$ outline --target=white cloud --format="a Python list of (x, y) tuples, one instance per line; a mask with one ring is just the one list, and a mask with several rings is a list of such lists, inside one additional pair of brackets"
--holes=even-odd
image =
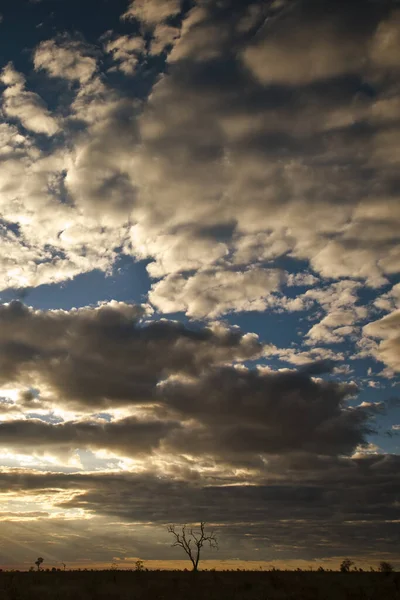
[(1, 71), (0, 81), (7, 86), (3, 93), (3, 109), (6, 115), (11, 118), (20, 121), (25, 128), (35, 133), (42, 133), (51, 136), (59, 131), (59, 126), (56, 120), (49, 112), (44, 102), (39, 95), (25, 90), (25, 80), (24, 76), (16, 71), (11, 62)]
[(128, 75), (131, 75), (135, 73), (140, 54), (144, 51), (145, 45), (144, 38), (137, 36), (132, 36), (124, 35), (111, 40), (108, 40), (105, 45), (106, 52), (111, 54), (116, 64), (116, 69)]
[(378, 309), (390, 312), (397, 308), (400, 308), (400, 283), (395, 285), (394, 285), (390, 291), (378, 297), (374, 302), (374, 304)]
[(308, 345), (319, 343), (340, 343), (346, 338), (352, 335), (358, 335), (359, 331), (358, 323), (367, 317), (368, 312), (365, 306), (358, 304), (358, 299), (357, 292), (361, 285), (360, 283), (349, 280), (343, 280), (339, 282), (323, 288), (316, 288), (308, 290), (304, 293), (304, 297), (320, 304), (326, 314), (314, 325), (310, 329), (306, 335)]
[(20, 133), (16, 127), (3, 123), (0, 127), (0, 135), (2, 167), (0, 171), (0, 210), (4, 223), (0, 228), (4, 250), (0, 259), (0, 288), (33, 286), (64, 281), (82, 273), (98, 268), (108, 271), (116, 257), (115, 247), (123, 244), (127, 231), (120, 227), (116, 229), (99, 224), (98, 219), (89, 217), (68, 202), (63, 202), (65, 195), (65, 170), (69, 163), (68, 153), (62, 150), (47, 157), (37, 148), (33, 139)]
[(321, 282), (319, 279), (310, 273), (306, 272), (300, 272), (298, 273), (292, 273), (288, 275), (288, 279), (287, 284), (290, 287), (302, 286), (307, 287), (312, 287)]
[(152, 38), (150, 53), (153, 54), (158, 54), (162, 52), (165, 48), (167, 46), (173, 45), (175, 41), (180, 35), (180, 31), (178, 28), (174, 27), (162, 23), (155, 26), (153, 33), (153, 40)]
[(268, 305), (270, 293), (278, 291), (284, 279), (284, 274), (278, 269), (251, 268), (243, 272), (218, 269), (204, 270), (186, 278), (182, 275), (170, 275), (160, 282), (153, 285), (149, 295), (149, 300), (162, 312), (184, 311), (190, 316), (198, 318), (213, 318), (228, 312), (255, 311), (264, 311)]
[(123, 19), (135, 18), (147, 25), (154, 26), (164, 21), (169, 17), (176, 15), (180, 12), (180, 0), (131, 0), (127, 11), (122, 16)]
[(370, 323), (363, 328), (364, 335), (371, 338), (382, 340), (376, 345), (371, 345), (371, 354), (377, 359), (385, 363), (388, 367), (394, 371), (400, 371), (400, 310), (397, 310), (377, 321)]
[(85, 47), (81, 43), (66, 39), (61, 41), (51, 40), (41, 42), (34, 52), (34, 65), (36, 70), (46, 70), (51, 77), (58, 77), (73, 81), (78, 81), (82, 84), (87, 83), (92, 77), (97, 69), (96, 59), (88, 53)]
[[(332, 350), (327, 348), (315, 347), (309, 350), (305, 351), (295, 348), (279, 348), (273, 345), (267, 345), (264, 350), (264, 357), (275, 356), (281, 360), (297, 366), (303, 366), (320, 361), (344, 361), (344, 354), (340, 352), (335, 352)], [(342, 367), (336, 367), (336, 373)]]
[[(394, 177), (397, 167), (395, 134), (387, 145), (385, 128), (372, 132), (366, 141), (352, 124), (392, 122), (396, 115), (395, 94), (389, 86), (378, 98), (339, 89), (334, 94), (323, 91), (328, 78), (345, 68), (342, 56), (354, 42), (370, 49), (378, 32), (360, 27), (354, 39), (349, 34), (347, 16), (341, 28), (341, 7), (335, 8), (334, 26), (328, 25), (318, 10), (310, 21), (322, 22), (321, 32), (309, 42), (313, 48), (347, 39), (316, 67), (321, 88), (304, 88), (300, 96), (286, 95), (285, 87), (268, 89), (243, 69), (240, 57), (250, 48), (271, 44), (291, 53), (293, 45), (282, 45), (297, 17), (297, 8), (268, 21), (249, 42), (244, 32), (262, 17), (255, 11), (250, 24), (246, 8), (231, 15), (232, 27), (207, 2), (188, 11), (169, 59), (167, 72), (158, 78), (146, 103), (125, 97), (123, 91), (109, 89), (107, 78), (99, 75), (95, 49), (65, 37), (42, 42), (34, 53), (35, 69), (44, 69), (49, 75), (80, 83), (63, 124), (68, 143), (47, 162), (31, 141), (24, 141), (24, 157), (15, 149), (0, 178), (9, 220), (21, 225), (24, 242), (38, 257), (46, 256), (33, 232), (37, 222), (43, 221), (54, 247), (67, 255), (55, 265), (43, 260), (25, 262), (23, 272), (12, 277), (26, 281), (43, 281), (89, 269), (97, 255), (100, 265), (109, 268), (115, 254), (104, 247), (114, 234), (132, 256), (152, 259), (147, 272), (157, 279), (151, 292), (159, 306), (194, 306), (192, 295), (202, 288), (198, 301), (206, 295), (200, 281), (205, 278), (208, 289), (212, 272), (221, 278), (220, 298), (214, 301), (217, 312), (271, 306), (285, 310), (302, 310), (320, 299), (303, 293), (294, 298), (274, 297), (253, 281), (246, 280), (251, 299), (247, 302), (227, 292), (242, 277), (271, 268), (273, 259), (286, 256), (308, 262), (315, 272), (312, 276), (289, 275), (288, 285), (316, 285), (314, 278), (356, 278), (377, 289), (398, 269), (399, 251), (396, 236), (400, 218), (398, 198), (388, 190), (387, 177)], [(169, 29), (168, 18), (179, 11), (180, 3), (131, 2), (127, 13), (149, 27), (150, 52), (159, 51), (170, 35), (178, 33)], [(340, 340), (354, 333), (365, 313), (352, 307), (326, 306), (323, 323), (314, 327), (310, 337)], [(102, 47), (115, 58), (115, 66), (134, 73), (136, 58), (145, 52), (142, 36), (107, 34)], [(89, 231), (91, 259), (84, 255), (82, 242), (71, 242), (78, 237), (62, 232)], [(300, 21), (297, 46), (310, 31), (309, 22)], [(305, 58), (296, 46), (296, 58), (305, 66), (310, 47), (305, 44)], [(365, 176), (374, 167), (374, 184), (368, 185)], [(60, 185), (71, 204), (60, 203)], [(125, 226), (132, 224), (128, 243)], [(204, 69), (203, 60), (208, 59), (212, 68)], [(283, 78), (287, 77), (284, 64), (279, 70)], [(103, 239), (98, 227), (106, 227)], [(305, 77), (300, 67), (295, 76)], [(32, 271), (44, 273), (32, 278)], [(34, 215), (34, 204), (41, 209)]]

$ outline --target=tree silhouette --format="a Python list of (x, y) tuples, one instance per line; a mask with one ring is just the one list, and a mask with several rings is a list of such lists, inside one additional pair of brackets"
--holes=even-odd
[(340, 571), (348, 573), (350, 570), (351, 566), (355, 565), (353, 564), (355, 563), (351, 560), (347, 558), (348, 559), (344, 559), (340, 565)]
[(144, 562), (141, 560), (139, 559), (135, 561), (135, 570), (136, 572), (140, 572), (144, 571)]
[(175, 524), (168, 526), (168, 532), (174, 536), (174, 540), (173, 547), (178, 546), (182, 548), (190, 560), (193, 566), (193, 571), (197, 571), (202, 548), (205, 543), (209, 544), (210, 548), (218, 549), (218, 544), (215, 532), (205, 533), (205, 522), (200, 522), (200, 531), (195, 531), (192, 528), (188, 530), (186, 525), (183, 525), (181, 532), (177, 532)]
[(42, 562), (43, 564), (44, 559), (42, 557), (38, 557), (36, 561), (35, 562), (36, 567), (37, 565), (37, 569), (39, 572)]
[(394, 571), (394, 568), (392, 564), (386, 561), (381, 561), (379, 564), (379, 571), (385, 573), (390, 573)]

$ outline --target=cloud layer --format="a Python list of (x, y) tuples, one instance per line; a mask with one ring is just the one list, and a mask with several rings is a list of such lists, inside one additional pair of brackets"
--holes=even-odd
[[(226, 541), (223, 557), (253, 558), (270, 547), (272, 558), (363, 555), (368, 559), (378, 551), (394, 557), (398, 522), (398, 464), (396, 388), (400, 369), (400, 311), (399, 92), (400, 15), (396, 1), (299, 0), (295, 2), (136, 0), (108, 9), (107, 17), (78, 29), (57, 21), (58, 5), (47, 21), (32, 24), (36, 35), (0, 66), (0, 233), (3, 251), (0, 257), (0, 516), (9, 537), (23, 538), (15, 523), (32, 520), (32, 544), (42, 541), (50, 557), (52, 543), (70, 557), (76, 535), (83, 555), (90, 548), (99, 561), (130, 553), (123, 529), (148, 523), (151, 541), (141, 537), (134, 552), (143, 557), (171, 558), (169, 540), (158, 533), (169, 521), (211, 521)], [(130, 283), (141, 302), (109, 300), (88, 306), (85, 293), (76, 308), (50, 310), (46, 294), (78, 276), (96, 271), (110, 276), (123, 261), (147, 272), (147, 291), (142, 293), (140, 278)], [(110, 519), (121, 524), (117, 542), (113, 542)], [(88, 524), (94, 523), (89, 542), (79, 537)], [(28, 304), (32, 288), (39, 296), (34, 308)], [(25, 561), (26, 550), (14, 550)], [(40, 296), (43, 284), (53, 286)]]

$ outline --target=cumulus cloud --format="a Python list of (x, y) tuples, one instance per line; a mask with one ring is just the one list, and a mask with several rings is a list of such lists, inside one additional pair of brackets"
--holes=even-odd
[[(293, 95), (283, 81), (262, 83), (243, 67), (242, 57), (265, 43), (289, 49), (282, 41), (295, 22), (301, 41), (293, 41), (296, 57), (302, 56), (303, 38), (312, 39), (316, 49), (322, 39), (308, 36), (310, 23), (320, 23), (333, 60), (342, 65), (335, 53), (346, 52), (347, 43), (357, 45), (356, 57), (373, 47), (381, 28), (396, 27), (396, 17), (382, 7), (370, 4), (355, 36), (350, 36), (357, 11), (326, 0), (333, 11), (330, 26), (326, 20), (326, 11), (306, 1), (290, 10), (251, 10), (229, 11), (226, 7), (196, 6), (184, 16), (181, 31), (168, 60), (168, 74), (158, 78), (144, 107), (112, 91), (98, 75), (96, 53), (89, 46), (65, 37), (42, 42), (34, 52), (35, 68), (81, 85), (70, 108), (69, 126), (86, 123), (86, 135), (73, 137), (62, 167), (71, 202), (105, 226), (132, 222), (131, 243), (124, 248), (137, 257), (153, 259), (148, 272), (153, 277), (168, 278), (154, 285), (167, 288), (170, 275), (190, 269), (201, 270), (209, 266), (229, 280), (234, 263), (240, 272), (247, 271), (249, 264), (269, 262), (290, 253), (293, 258), (308, 261), (315, 272), (324, 278), (357, 277), (377, 288), (398, 268), (398, 202), (389, 185), (395, 175), (396, 137), (388, 144), (388, 130), (374, 130), (377, 124), (396, 117), (390, 79), (382, 80), (380, 96), (345, 84), (331, 88), (338, 71), (321, 61), (320, 87), (305, 86), (301, 95)], [(151, 26), (150, 52), (158, 52), (171, 34), (168, 18), (179, 13), (179, 3), (163, 3), (162, 11), (153, 3), (134, 2), (127, 12)], [(142, 37), (109, 33), (104, 49), (114, 57), (117, 68), (134, 73), (137, 58), (144, 50)], [(374, 169), (373, 194), (365, 176)], [(176, 298), (171, 303), (185, 304), (185, 300)], [(372, 68), (370, 62), (356, 71)], [(182, 284), (174, 288), (181, 297)], [(317, 64), (306, 57), (303, 64)], [(374, 61), (374, 74), (379, 67), (379, 61)]]
[(194, 376), (209, 365), (255, 358), (261, 353), (261, 345), (256, 336), (221, 326), (212, 326), (198, 330), (187, 328), (178, 322), (166, 321), (140, 323), (145, 314), (144, 307), (112, 302), (95, 308), (86, 308), (68, 312), (60, 311), (41, 312), (30, 309), (18, 302), (0, 306), (0, 319), (3, 324), (1, 347), (0, 377), (4, 383), (14, 380), (42, 383), (57, 404), (57, 398), (84, 406), (113, 406), (155, 401), (157, 384), (164, 379), (175, 374)]
[[(168, 47), (172, 47), (175, 41), (180, 35), (180, 28), (170, 23), (171, 17), (176, 17), (181, 11), (181, 0), (131, 0), (128, 10), (123, 14), (121, 18), (127, 20), (135, 19), (139, 21), (142, 27), (147, 33), (151, 32), (151, 42), (148, 49), (150, 55), (160, 54)], [(131, 55), (129, 60), (127, 56), (120, 64), (118, 68), (126, 73), (133, 72), (134, 68), (135, 57)], [(120, 38), (120, 44), (124, 43), (125, 48), (121, 52), (125, 52), (130, 44)]]
[(395, 309), (400, 307), (400, 284), (395, 284), (389, 292), (381, 295), (375, 300), (374, 304), (378, 309), (390, 312)]
[(169, 17), (177, 15), (180, 11), (181, 4), (180, 0), (131, 0), (130, 4), (126, 12), (122, 16), (123, 19), (129, 19), (134, 18), (142, 22), (146, 25), (154, 26), (169, 18)]
[(136, 69), (140, 54), (143, 52), (145, 44), (143, 38), (139, 36), (132, 36), (124, 35), (108, 41), (105, 45), (106, 52), (110, 53), (114, 62), (116, 63), (116, 69), (127, 75), (133, 75)]
[(305, 292), (304, 297), (309, 301), (318, 302), (325, 312), (325, 315), (316, 323), (311, 327), (307, 333), (307, 344), (312, 345), (316, 343), (338, 343), (351, 336), (357, 336), (359, 333), (359, 324), (368, 316), (368, 309), (364, 306), (358, 303), (358, 297), (357, 293), (360, 287), (358, 282), (345, 279), (326, 287), (314, 288)]
[(301, 373), (242, 372), (233, 368), (214, 372), (198, 381), (182, 384), (178, 381), (167, 382), (163, 389), (168, 396), (168, 403), (177, 409), (197, 419), (203, 425), (176, 434), (172, 433), (169, 443), (181, 452), (190, 451), (194, 454), (241, 455), (255, 458), (261, 454), (280, 454), (292, 451), (301, 451), (329, 455), (345, 454), (362, 442), (368, 430), (368, 413), (361, 410), (345, 410), (344, 400), (355, 392), (354, 386), (314, 381), (305, 371)]
[(256, 311), (263, 311), (268, 305), (268, 300), (271, 293), (278, 290), (284, 279), (284, 273), (277, 269), (267, 269), (255, 268), (244, 271), (210, 270), (198, 271), (194, 276), (187, 278), (180, 275), (170, 276), (153, 285), (148, 298), (157, 308), (166, 313), (170, 312), (183, 311), (192, 317), (201, 318), (213, 318), (229, 312)]
[[(279, 348), (272, 344), (266, 346), (263, 351), (265, 356), (278, 356), (279, 359), (294, 365), (300, 366), (313, 364), (317, 361), (329, 361), (340, 362), (344, 360), (344, 354), (340, 352), (336, 352), (329, 348), (323, 347), (314, 347), (306, 351), (302, 351), (296, 348)], [(335, 369), (345, 369), (345, 364), (340, 367), (335, 367)]]
[(379, 360), (383, 362), (394, 371), (400, 371), (400, 311), (397, 310), (377, 321), (369, 323), (364, 327), (363, 331), (366, 336), (376, 339), (381, 340), (377, 345), (374, 344), (371, 349), (373, 355)]
[(180, 31), (177, 27), (173, 27), (163, 23), (161, 23), (156, 25), (153, 32), (153, 38), (151, 44), (151, 54), (158, 54), (164, 51), (168, 46), (172, 46), (177, 38), (179, 37)]
[(355, 385), (313, 378), (326, 369), (327, 355), (310, 353), (306, 366), (300, 371), (275, 372), (267, 369), (249, 369), (239, 364), (245, 361), (259, 358), (263, 349), (256, 336), (215, 323), (207, 327), (190, 328), (173, 321), (147, 321), (145, 307), (117, 303), (70, 311), (34, 311), (15, 301), (0, 308), (0, 375), (2, 384), (37, 389), (36, 409), (67, 408), (88, 414), (96, 409), (139, 408), (142, 412), (130, 414), (107, 423), (67, 420), (58, 424), (34, 421), (4, 422), (1, 439), (4, 447), (18, 449), (29, 439), (32, 447), (54, 450), (58, 443), (61, 451), (70, 453), (78, 448), (105, 449), (128, 456), (160, 450), (172, 455), (210, 456), (222, 463), (243, 463), (261, 468), (260, 456), (298, 451), (327, 455), (348, 454), (365, 441), (365, 437), (371, 430), (369, 407), (349, 408), (346, 403), (356, 392)]
[[(231, 52), (233, 42), (246, 49), (247, 38), (232, 38), (232, 30), (223, 26), (224, 12), (202, 6), (189, 14), (183, 24), (181, 36), (169, 58), (170, 73), (156, 85), (140, 122), (140, 131), (144, 143), (139, 177), (146, 185), (143, 197), (147, 203), (140, 212), (142, 232), (147, 230), (156, 264), (151, 266), (151, 273), (160, 276), (162, 271), (159, 258), (170, 252), (169, 222), (175, 246), (191, 227), (194, 246), (200, 230), (199, 219), (207, 226), (233, 224), (232, 234), (223, 241), (236, 262), (251, 260), (267, 260), (290, 252), (296, 258), (310, 261), (312, 267), (324, 277), (358, 277), (376, 287), (386, 282), (385, 273), (390, 274), (395, 268), (398, 246), (395, 242), (397, 221), (397, 201), (380, 197), (385, 188), (384, 180), (376, 182), (377, 198), (368, 194), (361, 174), (374, 155), (374, 136), (371, 130), (371, 145), (361, 146), (361, 139), (352, 125), (369, 119), (376, 107), (373, 98), (357, 96), (356, 91), (344, 85), (336, 95), (332, 95), (332, 72), (327, 68), (319, 89), (306, 88), (300, 97), (293, 96), (285, 86), (272, 83), (264, 88), (241, 70)], [(335, 19), (331, 35), (347, 36), (357, 15), (340, 4), (334, 7)], [(358, 57), (363, 54), (358, 35), (366, 48), (371, 42), (379, 15), (374, 7), (368, 19), (351, 39), (359, 46)], [(257, 35), (270, 41), (275, 28), (287, 32), (286, 18), (298, 24), (295, 11), (271, 21), (266, 29), (261, 28)], [(311, 3), (304, 3), (304, 21), (312, 14)], [(204, 41), (206, 68), (201, 62), (200, 40)], [(325, 17), (319, 9), (313, 17), (316, 22)], [(211, 27), (219, 27), (218, 35), (208, 35)], [(338, 53), (346, 45), (335, 41)], [(361, 163), (356, 165), (351, 155), (358, 155)], [(140, 242), (132, 251), (142, 253)], [(237, 94), (238, 80), (244, 96)], [(145, 206), (152, 207), (151, 217)], [(173, 199), (180, 198), (179, 206)]]
[(20, 121), (25, 128), (33, 132), (45, 134), (49, 136), (53, 135), (59, 131), (59, 126), (56, 119), (51, 115), (40, 96), (32, 92), (26, 91), (25, 86), (25, 80), (24, 76), (16, 71), (10, 62), (3, 70), (0, 77), (0, 81), (7, 86), (3, 93), (3, 109), (6, 115), (11, 118)]
[[(62, 168), (71, 202), (104, 224), (133, 223), (131, 244), (125, 248), (135, 256), (155, 259), (149, 268), (150, 276), (168, 278), (172, 273), (216, 264), (228, 279), (234, 263), (242, 272), (251, 264), (287, 256), (306, 261), (324, 278), (357, 277), (378, 288), (398, 269), (398, 202), (393, 190), (397, 137), (378, 125), (384, 122), (396, 123), (396, 95), (390, 77), (378, 78), (383, 59), (372, 59), (386, 38), (395, 39), (397, 16), (382, 5), (368, 3), (362, 23), (356, 23), (359, 9), (325, 0), (322, 7), (309, 0), (296, 5), (293, 9), (254, 6), (233, 11), (228, 7), (203, 4), (184, 14), (181, 31), (168, 58), (168, 74), (156, 78), (147, 102), (141, 107), (107, 87), (99, 75), (94, 49), (64, 36), (42, 42), (34, 51), (34, 67), (81, 86), (70, 108), (69, 128), (86, 123), (86, 136), (74, 136), (69, 142), (70, 154), (64, 158)], [(263, 61), (280, 72), (282, 80), (263, 82), (242, 64), (247, 52), (262, 52), (265, 45), (277, 52), (291, 52), (301, 64), (290, 72), (305, 79), (302, 93), (292, 95), (280, 61)], [(151, 27), (149, 52), (158, 52), (172, 33), (169, 17), (179, 15), (180, 3), (135, 2), (130, 5), (126, 14)], [(112, 33), (104, 47), (115, 59), (117, 67), (134, 73), (137, 56), (143, 49), (143, 37)], [(357, 76), (369, 72), (375, 91), (342, 81), (333, 83), (350, 68)], [(318, 86), (310, 86), (310, 77), (303, 72), (309, 64), (316, 65)], [(309, 52), (327, 60), (309, 61)], [(310, 28), (324, 34), (309, 37)], [(350, 47), (353, 59), (343, 60)], [(290, 36), (295, 24), (297, 37)], [(367, 61), (356, 62), (365, 54)]]
[(34, 52), (34, 65), (36, 70), (45, 70), (52, 77), (57, 77), (85, 84), (90, 80), (96, 71), (97, 67), (96, 60), (88, 51), (82, 43), (67, 39), (60, 39), (59, 41), (52, 39), (41, 42)]

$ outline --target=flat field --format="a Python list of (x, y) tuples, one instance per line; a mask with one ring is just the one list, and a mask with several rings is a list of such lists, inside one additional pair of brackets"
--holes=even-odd
[(7, 600), (149, 600), (290, 600), (400, 600), (400, 573), (387, 574), (368, 572), (352, 572), (348, 573), (328, 572), (298, 572), (276, 571), (271, 572), (227, 571), (220, 572), (202, 571), (196, 573), (181, 571), (147, 571), (141, 572), (108, 570), (104, 571), (27, 572), (0, 572), (0, 600)]

